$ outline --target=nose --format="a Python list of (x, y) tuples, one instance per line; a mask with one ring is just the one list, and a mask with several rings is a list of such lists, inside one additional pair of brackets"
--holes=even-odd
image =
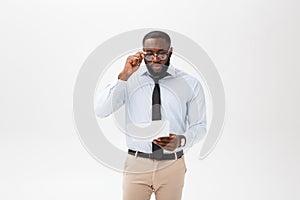
[(159, 62), (160, 60), (157, 55), (158, 54), (154, 54), (153, 62)]

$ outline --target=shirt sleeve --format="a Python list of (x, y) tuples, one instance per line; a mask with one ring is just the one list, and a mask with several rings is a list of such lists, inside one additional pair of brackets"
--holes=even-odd
[(113, 81), (105, 88), (105, 90), (96, 97), (95, 106), (94, 108), (96, 116), (103, 118), (108, 116), (120, 108), (125, 103), (126, 85), (127, 81), (123, 81), (123, 80), (118, 79)]
[(206, 106), (205, 99), (203, 88), (198, 80), (195, 85), (192, 97), (188, 102), (187, 105), (187, 116), (188, 128), (184, 135), (185, 135), (186, 139), (186, 143), (185, 147), (188, 148), (192, 146), (193, 144), (197, 143), (202, 139), (203, 139), (207, 132)]

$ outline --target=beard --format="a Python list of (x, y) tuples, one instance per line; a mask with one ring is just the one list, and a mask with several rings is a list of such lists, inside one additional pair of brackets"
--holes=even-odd
[(160, 78), (165, 76), (167, 72), (168, 68), (170, 64), (170, 57), (169, 57), (166, 63), (163, 64), (159, 63), (154, 63), (150, 64), (145, 61), (145, 63), (149, 73), (155, 78)]

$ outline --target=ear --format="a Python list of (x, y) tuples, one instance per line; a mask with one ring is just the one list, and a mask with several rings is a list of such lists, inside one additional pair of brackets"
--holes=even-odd
[(173, 47), (170, 47), (169, 52), (169, 56), (170, 58), (173, 52)]

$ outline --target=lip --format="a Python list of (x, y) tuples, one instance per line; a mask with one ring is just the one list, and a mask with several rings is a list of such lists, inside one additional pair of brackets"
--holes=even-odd
[(161, 66), (160, 64), (154, 64), (150, 67), (154, 70), (152, 71), (160, 71), (162, 67)]

